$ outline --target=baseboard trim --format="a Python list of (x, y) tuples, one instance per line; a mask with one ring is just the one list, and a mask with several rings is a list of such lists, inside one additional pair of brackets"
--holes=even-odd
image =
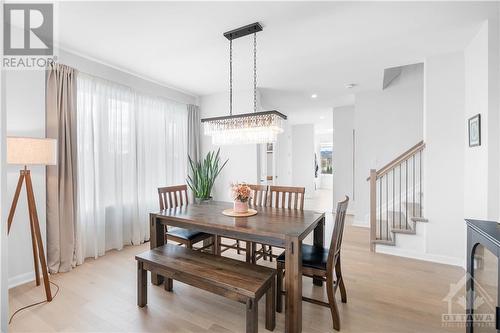
[(381, 245), (377, 245), (376, 250), (377, 253), (385, 254), (414, 259), (432, 262), (460, 267), (465, 268), (465, 260), (458, 258), (439, 255), (409, 251), (405, 250), (395, 247)]
[(8, 280), (8, 288), (10, 289), (23, 284), (31, 282), (35, 280), (35, 276), (34, 272), (29, 272), (21, 274), (11, 277)]

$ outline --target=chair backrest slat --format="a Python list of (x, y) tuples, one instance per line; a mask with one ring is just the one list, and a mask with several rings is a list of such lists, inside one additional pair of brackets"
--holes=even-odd
[(251, 206), (258, 207), (267, 207), (268, 193), (268, 186), (266, 185), (247, 185), (250, 187), (252, 194), (251, 192), (251, 197), (249, 201), (249, 205)]
[(159, 202), (160, 210), (164, 210), (165, 208), (164, 201), (164, 197), (163, 193), (160, 193), (159, 191)]
[(173, 207), (172, 192), (168, 192), (168, 198), (169, 208)]
[[(158, 188), (159, 201), (160, 205), (160, 210), (163, 210), (183, 206), (188, 204), (187, 185), (178, 185), (172, 186), (162, 187)], [(182, 199), (184, 195), (184, 200)]]
[(270, 186), (269, 189), (270, 201), (271, 203), (275, 202), (273, 207), (280, 208), (296, 209), (303, 210), (305, 187), (275, 186)]
[(183, 193), (180, 191), (178, 191), (179, 198), (180, 204), (180, 206), (183, 206)]
[(345, 222), (345, 217), (348, 205), (349, 199), (348, 195), (344, 200), (338, 203), (336, 213), (335, 220), (329, 251), (327, 262), (327, 270), (333, 270), (340, 253), (342, 243), (343, 233)]

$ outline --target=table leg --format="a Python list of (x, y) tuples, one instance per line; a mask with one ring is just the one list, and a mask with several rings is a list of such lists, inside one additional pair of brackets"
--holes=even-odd
[[(165, 238), (164, 225), (158, 220), (154, 214), (150, 214), (150, 249), (153, 249), (157, 247), (163, 246), (165, 242)], [(151, 273), (151, 283), (154, 285), (159, 285), (164, 281), (163, 276), (159, 275), (155, 273)]]
[(301, 242), (297, 236), (286, 236), (285, 261), (285, 288), (287, 292), (286, 294), (285, 315), (285, 332), (290, 333), (300, 333), (302, 329), (302, 265)]
[(221, 241), (222, 237), (218, 235), (215, 235), (215, 239), (214, 250), (214, 255), (219, 256), (221, 256)]
[[(324, 247), (325, 235), (324, 231), (325, 225), (325, 219), (323, 216), (323, 218), (317, 225), (314, 230), (313, 239), (313, 244), (316, 246), (320, 247)], [(314, 277), (313, 280), (313, 284), (317, 286), (322, 286), (323, 284), (323, 280), (319, 277)]]

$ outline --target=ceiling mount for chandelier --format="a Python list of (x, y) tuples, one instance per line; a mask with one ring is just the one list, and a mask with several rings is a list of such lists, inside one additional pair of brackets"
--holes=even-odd
[[(275, 110), (269, 111), (261, 111), (257, 112), (257, 75), (256, 73), (257, 65), (256, 53), (257, 49), (256, 36), (257, 32), (262, 31), (262, 26), (257, 22), (252, 24), (226, 32), (224, 35), (230, 42), (229, 67), (230, 76), (229, 107), (229, 115), (202, 119), (205, 135), (212, 135), (212, 143), (217, 145), (232, 144), (251, 144), (276, 142), (278, 134), (283, 132), (283, 123), (287, 118), (285, 115)], [(232, 110), (232, 40), (245, 36), (253, 34), (254, 44), (254, 100), (254, 113), (246, 113), (233, 115)]]

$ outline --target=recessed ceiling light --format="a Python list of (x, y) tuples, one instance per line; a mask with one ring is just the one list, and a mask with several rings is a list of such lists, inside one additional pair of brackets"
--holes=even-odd
[(321, 121), (322, 120), (326, 118), (324, 116), (320, 116)]
[(345, 88), (350, 89), (355, 87), (358, 85), (355, 83), (348, 83), (350, 84), (346, 84), (345, 87)]
[(318, 97), (317, 94), (312, 94), (311, 97), (312, 98), (314, 99)]

